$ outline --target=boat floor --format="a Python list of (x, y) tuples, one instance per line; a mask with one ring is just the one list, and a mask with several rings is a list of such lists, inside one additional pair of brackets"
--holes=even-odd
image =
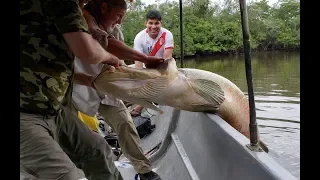
[[(217, 115), (174, 110), (173, 108), (162, 106), (163, 114), (150, 110), (143, 112), (141, 116), (151, 116), (152, 123), (157, 126), (151, 134), (141, 139), (141, 144), (145, 153), (156, 147), (161, 143), (160, 147), (146, 155), (152, 161), (152, 169), (160, 176), (162, 180), (207, 180), (211, 179), (220, 180), (283, 180), (297, 180), (294, 176), (277, 163), (265, 152), (260, 152), (250, 151), (247, 146), (250, 142), (249, 139), (234, 129)], [(120, 172), (124, 180), (138, 180), (136, 171), (127, 159), (122, 155), (119, 160), (114, 162), (116, 167)], [(85, 178), (80, 179), (85, 180)]]
[[(173, 108), (171, 112), (165, 111), (168, 112), (161, 115), (157, 112), (148, 108), (147, 110), (142, 112), (141, 116), (150, 118), (152, 124), (156, 125), (156, 127), (150, 135), (146, 136), (141, 139), (141, 145), (144, 152), (147, 152), (160, 145), (158, 143), (162, 143), (169, 128)], [(189, 171), (188, 173), (185, 168), (179, 168), (181, 164), (186, 164), (182, 160), (180, 156), (171, 156), (167, 157), (160, 158), (157, 162), (156, 160), (152, 165), (152, 170), (158, 173), (162, 180), (185, 180), (190, 179)], [(117, 162), (115, 160), (115, 164), (118, 169), (123, 177), (124, 180), (135, 180), (137, 173), (133, 167), (127, 159), (122, 155)], [(170, 151), (175, 151), (170, 145), (168, 146), (172, 148), (168, 148), (166, 154), (176, 154)], [(170, 167), (176, 167), (176, 169), (169, 168), (165, 168), (165, 166), (160, 166), (160, 164), (171, 164)], [(172, 177), (173, 173), (169, 171), (175, 171), (179, 172), (179, 177)], [(147, 155), (152, 155), (155, 151)], [(170, 175), (170, 177), (166, 176)]]
[[(156, 126), (155, 130), (149, 135), (141, 139), (142, 147), (145, 153), (149, 151), (161, 143), (159, 150), (147, 155), (152, 162), (152, 169), (160, 176), (162, 180), (204, 180), (208, 179), (225, 180), (257, 180), (297, 180), (294, 176), (273, 160), (267, 153), (250, 151), (246, 146), (250, 143), (249, 139), (237, 131), (219, 117), (213, 114), (198, 113), (183, 111), (178, 111), (166, 106), (162, 106), (163, 114), (157, 112), (149, 109), (141, 114), (150, 118)], [(125, 180), (132, 180), (136, 178), (136, 173), (128, 160), (122, 157), (115, 163)]]

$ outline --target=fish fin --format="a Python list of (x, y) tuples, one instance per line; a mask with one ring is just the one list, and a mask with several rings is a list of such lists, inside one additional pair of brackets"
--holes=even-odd
[(151, 98), (159, 96), (167, 86), (168, 82), (168, 78), (164, 77), (158, 77), (160, 78), (151, 79), (150, 81), (148, 80), (142, 87), (134, 89), (131, 94), (133, 96), (136, 98), (143, 99), (151, 99)]
[(220, 86), (216, 83), (213, 81), (205, 79), (193, 79), (189, 80), (190, 84), (196, 93), (198, 94), (206, 100), (214, 105), (218, 106), (219, 105), (225, 100), (224, 93), (224, 92)]

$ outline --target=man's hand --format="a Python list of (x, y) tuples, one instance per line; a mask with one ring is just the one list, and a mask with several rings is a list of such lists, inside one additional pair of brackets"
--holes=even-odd
[(160, 64), (164, 62), (164, 59), (162, 58), (157, 57), (153, 56), (147, 56), (145, 63), (146, 68), (155, 68), (159, 66)]
[(100, 73), (98, 74), (100, 74), (106, 71), (111, 72), (115, 72), (115, 67), (110, 65), (104, 65), (104, 66)]
[(163, 62), (164, 62), (164, 58), (162, 58), (154, 56), (147, 56), (145, 62), (145, 63), (152, 64), (159, 64)]
[(112, 54), (110, 52), (109, 55), (106, 59), (106, 60), (101, 63), (106, 64), (116, 67), (118, 67), (120, 63), (120, 59)]

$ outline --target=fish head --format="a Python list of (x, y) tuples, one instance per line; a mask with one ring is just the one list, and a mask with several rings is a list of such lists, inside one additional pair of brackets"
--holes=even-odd
[(178, 70), (175, 59), (173, 58), (167, 58), (169, 59), (165, 59), (163, 63), (162, 63), (156, 68), (161, 74), (166, 75), (171, 75), (169, 74), (176, 76), (176, 75), (178, 72)]
[(148, 104), (152, 107), (149, 102), (153, 102), (154, 98), (159, 97), (165, 90), (178, 76), (178, 70), (176, 64), (175, 58), (167, 59), (157, 67), (152, 69), (141, 69), (125, 66), (120, 66), (113, 69), (111, 68), (107, 68), (96, 77), (94, 81), (94, 85), (97, 91), (103, 94), (107, 94), (126, 101), (146, 106)]

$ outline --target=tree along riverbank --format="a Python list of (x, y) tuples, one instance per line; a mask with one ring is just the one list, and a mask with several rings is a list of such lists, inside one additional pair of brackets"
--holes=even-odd
[[(235, 54), (241, 54), (243, 51), (243, 44), (241, 22), (238, 0), (224, 0), (223, 3), (213, 3), (209, 0), (185, 0), (183, 6), (183, 35), (184, 53), (185, 57), (190, 57), (208, 55)], [(300, 49), (300, 2), (296, 0), (279, 0), (275, 5), (269, 5), (267, 0), (251, 1), (248, 5), (248, 12), (251, 46), (252, 51), (296, 51)], [(177, 59), (180, 55), (179, 4), (175, 1), (167, 1), (163, 3), (154, 4), (146, 6), (140, 0), (136, 0), (130, 4), (126, 16), (122, 25), (126, 44), (132, 47), (135, 35), (145, 27), (145, 15), (147, 11), (153, 8), (159, 9), (163, 16), (163, 26), (173, 33), (175, 44), (174, 55)]]

